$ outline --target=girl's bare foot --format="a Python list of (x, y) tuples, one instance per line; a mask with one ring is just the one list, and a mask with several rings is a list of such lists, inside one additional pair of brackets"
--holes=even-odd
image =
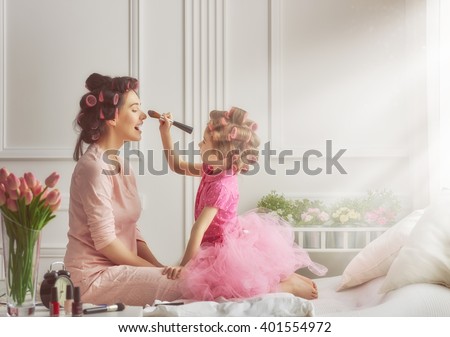
[(312, 284), (309, 279), (306, 280), (301, 277), (298, 277), (294, 274), (284, 281), (281, 282), (279, 287), (281, 291), (292, 293), (294, 295), (309, 300), (318, 298), (318, 293), (316, 288)]
[(311, 284), (311, 285), (317, 292), (317, 287), (316, 283), (312, 280), (302, 275), (295, 273), (294, 272), (294, 276), (299, 278), (310, 284)]

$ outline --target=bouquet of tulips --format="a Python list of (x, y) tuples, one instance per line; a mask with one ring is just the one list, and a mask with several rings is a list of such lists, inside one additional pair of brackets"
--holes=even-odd
[(8, 261), (6, 268), (8, 294), (19, 306), (25, 301), (25, 297), (29, 292), (34, 296), (35, 292), (33, 279), (36, 273), (33, 259), (35, 252), (36, 243), (40, 237), (40, 232), (47, 223), (55, 217), (54, 212), (59, 208), (61, 201), (60, 191), (55, 187), (60, 177), (58, 173), (54, 172), (47, 177), (43, 186), (31, 172), (24, 173), (23, 177), (18, 177), (13, 173), (9, 173), (6, 168), (0, 168), (0, 211), (3, 218), (4, 229), (3, 234), (4, 247), (9, 247), (9, 251), (5, 251), (5, 257)]

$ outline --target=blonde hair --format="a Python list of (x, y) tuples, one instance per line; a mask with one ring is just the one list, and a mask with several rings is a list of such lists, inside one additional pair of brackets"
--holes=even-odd
[(214, 110), (210, 112), (210, 120), (207, 126), (207, 132), (210, 134), (213, 147), (224, 157), (226, 169), (233, 168), (236, 172), (247, 171), (250, 165), (257, 161), (259, 152), (258, 149), (260, 142), (258, 137), (255, 132), (257, 128), (257, 124), (253, 121), (247, 118), (248, 114), (245, 110), (236, 107), (232, 107), (229, 111), (224, 111)]

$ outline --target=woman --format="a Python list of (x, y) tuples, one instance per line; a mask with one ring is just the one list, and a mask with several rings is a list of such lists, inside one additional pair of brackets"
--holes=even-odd
[[(179, 298), (178, 281), (170, 280), (162, 275), (162, 265), (154, 256), (137, 228), (137, 224), (141, 211), (141, 206), (134, 175), (124, 168), (124, 163), (116, 154), (125, 141), (139, 141), (141, 137), (141, 127), (146, 116), (140, 109), (140, 100), (137, 94), (138, 81), (130, 77), (119, 77), (113, 78), (94, 73), (86, 79), (86, 87), (89, 91), (80, 100), (80, 110), (75, 121), (80, 131), (74, 153), (74, 159), (77, 163), (72, 176), (70, 194), (68, 244), (64, 261), (66, 268), (70, 271), (72, 280), (76, 286), (80, 286), (83, 302), (96, 304), (121, 302), (128, 305), (139, 305), (152, 304), (155, 299), (170, 301)], [(90, 144), (84, 153), (83, 144)]]

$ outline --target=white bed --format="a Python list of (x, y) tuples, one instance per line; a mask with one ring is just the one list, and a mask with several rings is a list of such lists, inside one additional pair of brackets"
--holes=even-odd
[(350, 262), (340, 276), (320, 278), (315, 280), (319, 290), (319, 299), (308, 301), (289, 294), (269, 294), (249, 299), (243, 299), (232, 301), (218, 300), (214, 302), (193, 302), (178, 306), (170, 305), (149, 306), (144, 309), (144, 316), (343, 316), (385, 317), (390, 316), (417, 317), (450, 317), (450, 190), (444, 190), (438, 198), (426, 209), (416, 210), (401, 220), (361, 250)]
[(320, 290), (320, 299), (308, 301), (285, 294), (270, 294), (249, 299), (232, 301), (200, 302), (187, 302), (183, 305), (167, 305), (149, 306), (144, 309), (144, 316), (198, 316), (202, 317), (213, 316), (247, 316), (251, 317), (266, 316), (301, 316), (312, 317), (316, 316), (329, 317), (347, 317), (351, 316), (368, 317), (450, 317), (450, 289), (442, 285), (421, 283), (408, 285), (385, 294), (377, 293), (386, 277), (380, 277), (353, 288), (341, 291), (336, 291), (341, 281), (341, 276), (320, 278), (315, 280)]
[(325, 316), (329, 317), (336, 316), (340, 317), (353, 316), (378, 317), (395, 317), (399, 316), (406, 317), (420, 316), (425, 317), (450, 317), (450, 289), (444, 286), (435, 284), (419, 283), (407, 285), (382, 295), (378, 291), (386, 277), (380, 277), (365, 283), (356, 287), (337, 292), (336, 290), (342, 277), (338, 276), (315, 280), (320, 290), (320, 298), (316, 300), (312, 301), (314, 308), (314, 316)]

